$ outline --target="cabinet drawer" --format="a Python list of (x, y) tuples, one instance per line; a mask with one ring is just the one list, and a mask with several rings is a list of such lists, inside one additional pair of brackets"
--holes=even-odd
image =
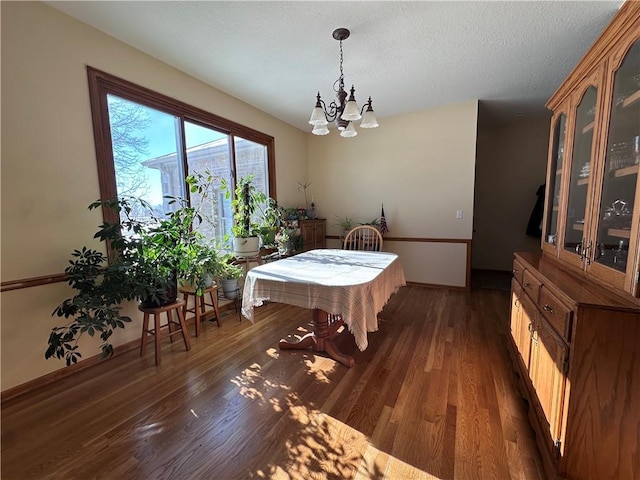
[(572, 310), (543, 286), (541, 286), (538, 305), (544, 317), (560, 336), (569, 342), (572, 314)]
[(518, 283), (522, 284), (523, 274), (525, 269), (524, 266), (514, 259), (512, 272), (514, 277)]
[(526, 269), (523, 274), (522, 285), (525, 292), (532, 298), (535, 303), (538, 303), (539, 297), (539, 293), (542, 285), (540, 281), (535, 277)]

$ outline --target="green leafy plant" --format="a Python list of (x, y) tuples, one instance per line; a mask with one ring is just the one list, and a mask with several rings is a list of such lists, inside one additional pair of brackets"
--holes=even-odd
[(221, 182), (221, 187), (226, 199), (231, 199), (231, 207), (233, 212), (234, 224), (231, 229), (234, 236), (240, 238), (245, 238), (259, 235), (260, 223), (254, 218), (254, 214), (260, 211), (260, 205), (265, 203), (267, 199), (266, 195), (262, 192), (258, 190), (252, 182), (255, 176), (252, 174), (238, 179), (233, 197), (231, 187), (224, 178)]
[(378, 226), (380, 223), (378, 219), (376, 218), (375, 218), (368, 222), (359, 223), (361, 224), (359, 225), (365, 225)]
[(272, 198), (268, 198), (266, 203), (266, 207), (262, 213), (262, 221), (261, 225), (264, 227), (274, 227), (279, 228), (282, 224), (285, 213), (285, 209), (279, 206), (276, 200)]
[(235, 263), (235, 257), (229, 254), (222, 256), (216, 276), (218, 280), (231, 279), (240, 279), (244, 275), (244, 271), (242, 267)]
[(196, 296), (201, 296), (206, 288), (211, 286), (221, 267), (221, 256), (220, 249), (214, 245), (204, 242), (196, 243), (186, 250), (186, 266), (180, 280), (181, 284), (190, 286), (194, 289)]
[[(197, 209), (187, 205), (183, 198), (167, 197), (173, 210), (165, 216), (158, 216), (150, 205), (141, 198), (125, 197), (116, 200), (99, 200), (89, 205), (89, 209), (103, 208), (110, 209), (117, 213), (120, 222), (103, 222), (93, 237), (108, 243), (111, 259), (102, 252), (85, 246), (72, 252), (69, 266), (65, 270), (69, 278), (68, 283), (75, 291), (74, 296), (66, 299), (54, 309), (52, 315), (73, 320), (62, 326), (54, 327), (50, 333), (45, 358), (65, 358), (67, 365), (75, 364), (81, 357), (77, 341), (85, 334), (93, 337), (98, 333), (102, 342), (101, 349), (103, 358), (109, 356), (114, 352), (109, 340), (116, 328), (124, 328), (132, 319), (122, 314), (120, 304), (124, 301), (138, 300), (144, 303), (159, 304), (173, 301), (177, 294), (177, 277), (199, 278), (200, 272), (193, 263), (196, 259), (209, 269), (218, 257), (204, 258), (213, 251), (204, 248), (201, 235), (192, 228), (195, 221), (203, 221)], [(213, 178), (209, 175), (188, 176), (187, 182), (192, 192), (204, 192)]]
[(342, 217), (340, 216), (335, 216), (335, 225), (342, 231), (348, 231), (352, 229), (352, 228), (356, 226), (356, 224), (353, 220), (353, 219), (347, 216)]
[(282, 225), (284, 218), (284, 209), (278, 206), (278, 204), (276, 200), (272, 198), (267, 199), (266, 207), (262, 212), (262, 221), (260, 227), (260, 235), (263, 246), (272, 246), (275, 242), (275, 237), (278, 230)]

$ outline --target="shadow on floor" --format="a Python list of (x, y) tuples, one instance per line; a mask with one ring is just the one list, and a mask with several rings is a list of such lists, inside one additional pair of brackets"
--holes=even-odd
[(494, 270), (472, 269), (471, 278), (471, 289), (482, 289), (506, 291), (510, 291), (511, 287), (512, 272), (508, 271)]

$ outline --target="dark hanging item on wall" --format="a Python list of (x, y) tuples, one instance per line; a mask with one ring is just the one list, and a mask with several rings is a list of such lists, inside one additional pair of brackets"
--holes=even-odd
[(540, 238), (542, 237), (542, 224), (544, 209), (544, 201), (546, 184), (541, 184), (536, 193), (537, 199), (531, 214), (526, 230), (526, 234), (533, 237)]

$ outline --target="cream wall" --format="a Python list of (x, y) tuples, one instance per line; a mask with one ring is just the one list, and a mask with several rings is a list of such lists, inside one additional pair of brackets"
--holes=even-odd
[[(349, 216), (360, 223), (379, 216), (383, 203), (390, 232), (387, 236), (415, 239), (411, 242), (385, 241), (385, 250), (396, 251), (401, 257), (408, 281), (464, 287), (466, 275), (466, 251), (461, 244), (421, 242), (417, 240), (428, 238), (471, 239), (472, 231), (474, 176), (478, 104), (475, 100), (449, 106), (381, 119), (379, 129), (358, 129), (359, 135), (353, 138), (342, 138), (334, 130), (327, 136), (311, 136), (309, 140), (309, 178), (319, 216), (327, 218), (327, 227), (329, 235), (338, 235), (339, 231), (335, 224), (335, 216)], [(463, 219), (456, 219), (456, 210), (463, 210)], [(329, 246), (338, 244), (334, 240)]]
[(514, 251), (540, 251), (540, 240), (526, 235), (526, 228), (537, 198), (536, 193), (539, 186), (545, 182), (550, 119), (546, 117), (527, 121), (521, 121), (495, 127), (479, 128), (475, 191), (474, 232), (472, 247), (472, 268), (511, 271)]
[[(86, 72), (89, 65), (275, 137), (277, 197), (284, 205), (298, 202), (297, 180), (307, 178), (307, 134), (280, 121), (39, 2), (1, 2), (2, 84), (2, 211), (2, 282), (61, 273), (65, 267), (72, 249), (91, 243), (93, 234), (101, 220), (100, 211), (89, 212), (85, 207), (99, 197), (99, 193)], [(43, 360), (50, 328), (61, 323), (62, 319), (52, 318), (50, 313), (71, 291), (64, 283), (1, 293), (2, 376), (1, 389), (5, 390), (63, 367), (64, 361)], [(132, 327), (117, 333), (114, 340), (116, 345), (139, 337), (139, 313), (130, 306), (129, 311), (136, 321)], [(84, 357), (94, 355), (98, 350), (83, 348)]]

